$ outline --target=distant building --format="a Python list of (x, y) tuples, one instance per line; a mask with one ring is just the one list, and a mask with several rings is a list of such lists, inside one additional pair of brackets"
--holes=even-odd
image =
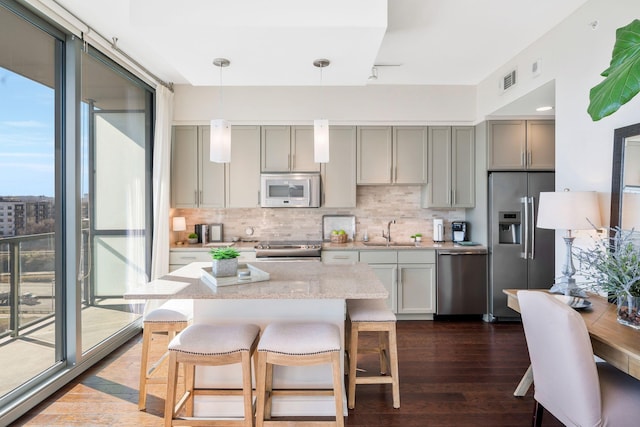
[(0, 236), (4, 237), (8, 237), (20, 235), (35, 234), (52, 231), (54, 229), (48, 230), (53, 226), (55, 217), (55, 199), (51, 197), (39, 196), (17, 196), (15, 197), (0, 197)]

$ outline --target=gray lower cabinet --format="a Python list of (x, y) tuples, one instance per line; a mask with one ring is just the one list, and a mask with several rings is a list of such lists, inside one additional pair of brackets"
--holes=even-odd
[(356, 126), (331, 126), (329, 138), (330, 140), (330, 158), (328, 163), (322, 165), (321, 171), (322, 181), (322, 206), (328, 208), (356, 208)]
[(321, 258), (323, 263), (334, 264), (350, 264), (358, 262), (358, 251), (341, 250), (329, 251), (325, 250), (321, 252)]
[[(210, 249), (206, 248), (198, 248), (194, 247), (193, 249), (170, 249), (169, 258), (169, 271), (171, 272), (176, 270), (193, 262), (210, 262), (212, 259), (210, 253)], [(255, 251), (239, 251), (241, 255), (237, 258), (239, 262), (250, 262), (256, 260)]]
[(435, 250), (405, 250), (401, 251), (385, 250), (372, 250), (370, 251), (360, 251), (360, 262), (368, 262), (390, 294), (386, 304), (396, 313), (401, 314), (435, 314), (436, 302)]
[(460, 127), (437, 126), (428, 128), (428, 173), (429, 177), (428, 184), (423, 187), (422, 204), (424, 208), (469, 208), (475, 206), (475, 131), (473, 127)]
[(224, 164), (209, 161), (210, 154), (209, 147), (209, 126), (174, 126), (172, 130), (171, 171), (171, 205), (175, 208), (220, 208), (225, 206), (225, 177)]

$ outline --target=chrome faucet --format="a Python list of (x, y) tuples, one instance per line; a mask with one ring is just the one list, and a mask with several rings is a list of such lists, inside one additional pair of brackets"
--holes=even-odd
[(389, 221), (387, 225), (387, 230), (386, 235), (383, 229), (382, 236), (382, 237), (386, 239), (387, 246), (389, 246), (389, 245), (391, 241), (390, 228), (391, 224), (396, 224), (396, 220), (394, 219), (390, 221)]

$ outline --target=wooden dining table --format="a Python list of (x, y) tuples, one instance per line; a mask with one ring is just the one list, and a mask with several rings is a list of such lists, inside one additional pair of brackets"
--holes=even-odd
[[(608, 302), (606, 298), (595, 294), (588, 294), (588, 299), (592, 307), (579, 310), (586, 325), (591, 341), (594, 354), (618, 369), (640, 380), (640, 330), (621, 324), (617, 320), (617, 305)], [(524, 396), (534, 380), (530, 366), (513, 394), (519, 396)], [(503, 291), (507, 296), (507, 306), (519, 313), (520, 309), (517, 296), (518, 289), (507, 289)], [(539, 292), (549, 292), (544, 289)]]

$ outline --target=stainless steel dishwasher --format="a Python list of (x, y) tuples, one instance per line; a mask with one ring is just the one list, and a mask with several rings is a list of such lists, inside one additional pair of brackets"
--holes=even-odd
[(487, 313), (487, 250), (460, 251), (452, 250), (437, 250), (437, 292), (436, 315), (479, 315)]

